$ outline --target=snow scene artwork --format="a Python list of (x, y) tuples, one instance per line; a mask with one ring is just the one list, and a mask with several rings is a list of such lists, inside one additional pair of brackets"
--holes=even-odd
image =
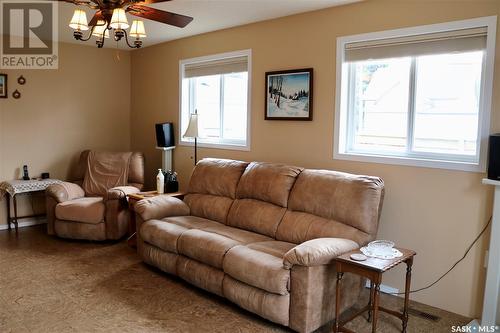
[(265, 120), (312, 120), (312, 93), (313, 71), (312, 67), (306, 69), (266, 72), (266, 101)]

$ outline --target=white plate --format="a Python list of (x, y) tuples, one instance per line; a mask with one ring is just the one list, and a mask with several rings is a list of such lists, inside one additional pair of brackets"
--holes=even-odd
[(352, 260), (359, 261), (365, 261), (367, 258), (368, 257), (363, 254), (356, 253), (352, 254), (351, 253), (350, 257)]
[(381, 259), (393, 259), (399, 257), (400, 257), (404, 254), (398, 250), (393, 248), (392, 250), (392, 254), (388, 255), (375, 253), (368, 249), (368, 247), (363, 247), (359, 250), (368, 257), (378, 258)]

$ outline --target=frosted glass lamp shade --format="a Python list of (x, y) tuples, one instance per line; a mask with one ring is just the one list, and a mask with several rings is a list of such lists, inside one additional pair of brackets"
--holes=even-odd
[(71, 20), (69, 25), (72, 29), (77, 30), (84, 31), (89, 29), (88, 24), (88, 23), (85, 11), (84, 11), (80, 9), (76, 9)]
[(104, 37), (106, 38), (109, 38), (109, 30), (107, 29), (107, 25), (106, 21), (102, 20), (98, 20), (98, 21), (95, 27), (94, 28), (92, 35), (98, 38), (102, 38), (104, 33)]
[(110, 26), (114, 29), (119, 29), (124, 30), (129, 28), (129, 25), (126, 16), (125, 10), (122, 8), (117, 8), (113, 10), (112, 18), (111, 19)]
[(143, 38), (147, 36), (146, 33), (145, 29), (144, 22), (139, 20), (133, 20), (129, 34), (131, 36), (137, 38)]
[(183, 137), (192, 138), (197, 138), (199, 137), (198, 124), (198, 114), (191, 114), (187, 130), (186, 131), (183, 136)]

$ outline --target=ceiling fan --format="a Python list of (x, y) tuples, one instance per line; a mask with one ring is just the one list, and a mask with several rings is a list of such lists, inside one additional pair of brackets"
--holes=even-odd
[[(55, 0), (59, 2), (65, 2), (74, 4), (78, 6), (85, 6), (96, 10), (96, 12), (88, 24), (86, 14), (82, 9), (76, 9), (70, 22), (69, 26), (74, 30), (73, 34), (76, 40), (87, 41), (93, 36), (97, 38), (96, 43), (99, 48), (103, 47), (105, 38), (109, 38), (109, 31), (114, 30), (114, 39), (119, 42), (124, 36), (128, 46), (132, 48), (139, 48), (143, 45), (141, 38), (146, 38), (146, 33), (143, 20), (133, 20), (132, 25), (128, 24), (126, 13), (142, 18), (151, 20), (178, 27), (183, 28), (194, 19), (191, 17), (157, 9), (145, 6), (145, 5), (170, 1), (172, 0)], [(83, 31), (90, 30), (88, 37), (83, 38)], [(136, 37), (132, 44), (128, 41), (128, 36)], [(126, 31), (130, 26), (130, 32)]]

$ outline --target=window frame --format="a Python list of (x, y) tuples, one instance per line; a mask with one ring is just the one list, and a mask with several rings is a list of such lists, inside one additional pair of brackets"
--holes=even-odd
[[(197, 139), (197, 147), (210, 148), (231, 150), (250, 151), (251, 149), (251, 106), (252, 66), (252, 49), (244, 49), (246, 50), (241, 50), (210, 55), (180, 60), (179, 63), (179, 135), (178, 143), (182, 146), (194, 146), (194, 139), (188, 138), (183, 138), (183, 133), (182, 131), (183, 125), (182, 121), (183, 117), (182, 110), (183, 112), (183, 85), (185, 66), (191, 64), (219, 60), (236, 57), (247, 56), (247, 116), (246, 141), (244, 145), (239, 143), (232, 143), (229, 141), (219, 143), (215, 142), (204, 142), (202, 137)], [(192, 103), (192, 87), (190, 83), (188, 89), (189, 99), (189, 103)], [(220, 122), (223, 123), (223, 111), (222, 109)], [(221, 132), (225, 131), (224, 130), (221, 125)], [(221, 85), (220, 89), (223, 90), (223, 86)], [(223, 82), (223, 76), (220, 81)], [(223, 98), (223, 94), (222, 92), (221, 98)], [(190, 105), (187, 109), (191, 109)]]
[[(474, 172), (485, 172), (486, 164), (488, 139), (490, 132), (490, 119), (492, 95), (497, 15), (472, 19), (420, 26), (347, 36), (337, 38), (335, 109), (334, 126), (333, 159), (422, 167), (426, 167)], [(471, 28), (482, 27), (487, 27), (486, 49), (483, 56), (483, 62), (478, 120), (478, 139), (476, 143), (478, 155), (473, 156), (470, 161), (464, 161), (467, 155), (460, 155), (433, 153), (412, 154), (407, 151), (406, 155), (378, 152), (348, 151), (348, 140), (354, 135), (347, 135), (351, 129), (347, 126), (352, 126), (352, 114), (348, 109), (348, 105), (353, 105), (347, 101), (353, 98), (352, 88), (348, 86), (354, 82), (350, 78), (350, 66), (345, 61), (345, 45), (349, 43), (415, 35)], [(414, 94), (410, 94), (408, 103), (415, 104), (411, 97), (415, 95), (414, 79), (415, 73), (415, 60), (413, 56), (410, 75), (410, 84)], [(413, 140), (413, 129), (407, 133), (407, 140)], [(411, 119), (408, 123), (408, 131), (414, 123)], [(414, 117), (409, 106), (408, 117)]]

